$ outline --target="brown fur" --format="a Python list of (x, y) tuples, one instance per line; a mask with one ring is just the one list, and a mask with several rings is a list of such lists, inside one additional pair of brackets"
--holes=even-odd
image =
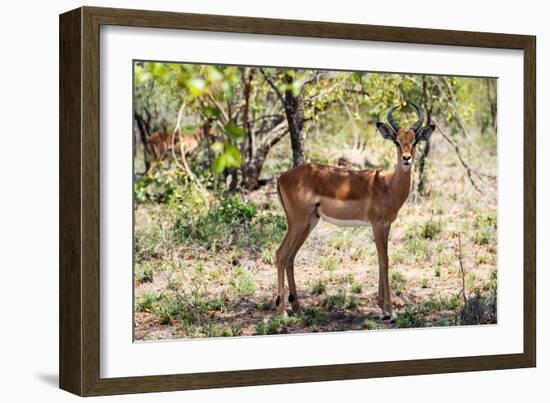
[[(293, 310), (299, 310), (299, 305), (294, 276), (294, 257), (321, 217), (325, 216), (335, 220), (353, 220), (372, 225), (378, 254), (379, 266), (379, 288), (378, 303), (385, 317), (392, 316), (392, 311), (388, 275), (388, 261), (387, 246), (391, 223), (396, 219), (399, 210), (407, 199), (410, 187), (415, 135), (412, 130), (401, 130), (394, 136), (399, 143), (396, 147), (397, 151), (397, 163), (394, 172), (384, 172), (380, 170), (366, 170), (358, 171), (342, 168), (311, 163), (302, 165), (283, 173), (278, 180), (278, 192), (287, 217), (288, 231), (276, 254), (276, 261), (278, 272), (278, 290), (280, 298), (279, 313), (285, 316), (284, 279), (285, 270), (288, 277), (290, 299)], [(410, 157), (411, 164), (406, 170), (402, 161)]]
[(212, 130), (207, 127), (204, 127), (199, 129), (191, 135), (186, 135), (180, 136), (178, 132), (175, 133), (176, 135), (174, 140), (174, 132), (158, 131), (153, 133), (146, 141), (146, 145), (154, 157), (155, 161), (160, 161), (165, 157), (167, 153), (172, 151), (174, 145), (179, 152), (180, 138), (182, 143), (185, 157), (190, 157), (206, 137), (207, 135), (215, 137), (217, 136)]

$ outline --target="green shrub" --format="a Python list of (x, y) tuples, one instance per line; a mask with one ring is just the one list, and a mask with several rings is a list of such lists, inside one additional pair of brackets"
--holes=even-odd
[(151, 176), (145, 175), (141, 177), (136, 177), (134, 185), (134, 191), (135, 201), (138, 203), (152, 202), (161, 203), (167, 202), (171, 197), (175, 190), (176, 186), (175, 182), (172, 176), (161, 174), (158, 170), (155, 175)]
[(333, 257), (321, 257), (319, 260), (319, 265), (325, 270), (332, 273), (333, 272), (338, 268), (338, 263), (339, 263), (337, 259)]
[(396, 318), (396, 326), (399, 328), (409, 328), (424, 327), (426, 322), (424, 316), (427, 312), (421, 307), (417, 307), (410, 305), (406, 305), (404, 310), (397, 313)]
[(475, 287), (476, 281), (476, 276), (475, 272), (472, 271), (467, 274), (465, 282), (466, 286), (466, 287), (471, 289)]
[(255, 329), (257, 335), (265, 335), (280, 334), (287, 333), (288, 327), (295, 325), (299, 323), (299, 319), (295, 317), (284, 318), (280, 316), (273, 317), (266, 317), (261, 321), (257, 323)]
[(173, 303), (161, 304), (156, 311), (156, 315), (158, 318), (161, 324), (168, 324), (172, 322), (176, 318), (180, 317), (185, 310), (184, 306), (177, 302)]
[(326, 292), (326, 285), (320, 280), (319, 280), (311, 286), (310, 292), (313, 294), (318, 294), (318, 295), (322, 294)]
[(363, 328), (367, 329), (368, 330), (376, 330), (380, 329), (380, 324), (375, 321), (371, 319), (366, 319), (363, 324)]
[(421, 238), (428, 239), (434, 239), (442, 233), (443, 227), (443, 222), (439, 219), (434, 220), (430, 218), (431, 219), (420, 225), (419, 230), (419, 234)]
[(425, 311), (437, 311), (446, 310), (455, 311), (459, 307), (460, 303), (460, 296), (461, 295), (457, 294), (450, 297), (439, 297), (432, 300), (427, 301), (419, 305), (421, 307), (420, 310)]
[(267, 312), (271, 310), (273, 305), (271, 300), (266, 300), (262, 302), (261, 302), (259, 306), (260, 311), (265, 312)]
[[(428, 325), (426, 318), (428, 314), (435, 312), (446, 311), (451, 311), (451, 315), (443, 321), (448, 325), (458, 325), (456, 318), (460, 316), (459, 308), (461, 299), (459, 293), (450, 297), (439, 297), (422, 303), (417, 305), (406, 305), (404, 310), (396, 314), (396, 325), (400, 328), (423, 327)], [(443, 322), (437, 323), (441, 326)]]
[(398, 270), (391, 270), (389, 273), (390, 284), (392, 289), (393, 289), (398, 297), (402, 293), (405, 287), (407, 280), (403, 274)]
[(188, 244), (199, 244), (211, 250), (228, 249), (244, 249), (261, 256), (267, 262), (273, 261), (275, 247), (279, 245), (286, 231), (286, 220), (284, 216), (265, 211), (259, 212), (256, 205), (251, 202), (245, 202), (239, 195), (229, 198), (221, 198), (218, 203), (202, 214), (195, 215), (179, 214), (173, 225), (173, 231), (175, 238), (179, 243)]
[(338, 251), (346, 250), (350, 248), (353, 239), (350, 234), (346, 231), (342, 231), (328, 241), (328, 246)]
[[(134, 195), (136, 203), (145, 203), (149, 202), (162, 204), (183, 203), (187, 205), (199, 205), (204, 203), (204, 197), (183, 171), (161, 170), (157, 170), (154, 174), (137, 177), (134, 184)], [(206, 181), (208, 178), (202, 178)]]
[(216, 216), (216, 220), (228, 223), (243, 223), (249, 221), (257, 215), (257, 208), (255, 204), (251, 203), (246, 203), (239, 197), (232, 197), (234, 198), (222, 199), (218, 207), (213, 211)]
[(193, 338), (214, 337), (233, 337), (238, 336), (242, 334), (242, 330), (240, 326), (235, 324), (230, 326), (210, 323), (204, 326), (187, 325), (181, 326), (187, 337)]
[(241, 334), (242, 330), (240, 326), (236, 324), (231, 326), (227, 326), (212, 324), (207, 324), (205, 331), (205, 337), (233, 337), (237, 336)]
[(498, 284), (497, 271), (492, 269), (489, 279), (485, 284), (483, 288), (483, 289), (487, 291), (492, 291), (495, 295), (497, 292), (497, 286)]
[(391, 255), (390, 259), (392, 263), (399, 264), (404, 262), (405, 261), (405, 257), (401, 250), (394, 250)]
[(493, 230), (487, 227), (483, 227), (483, 228), (477, 230), (474, 235), (473, 239), (476, 244), (481, 245), (486, 245), (490, 243), (493, 238)]
[(321, 305), (330, 310), (334, 308), (336, 308), (345, 309), (345, 308), (347, 304), (347, 298), (346, 293), (340, 290), (337, 294), (327, 296), (322, 300)]
[(138, 264), (147, 260), (159, 258), (162, 255), (159, 251), (163, 243), (162, 233), (158, 226), (153, 224), (152, 224), (136, 227), (134, 235), (135, 243), (135, 263)]
[(360, 294), (362, 291), (362, 284), (359, 282), (353, 282), (351, 286), (351, 290), (353, 293)]
[(495, 238), (497, 225), (496, 222), (496, 213), (490, 213), (483, 215), (476, 215), (474, 223), (474, 231), (473, 241), (477, 244), (482, 245), (486, 245), (490, 243)]
[(364, 260), (367, 256), (367, 252), (365, 248), (357, 248), (353, 250), (350, 256), (350, 258), (354, 261), (359, 261)]
[(417, 238), (424, 239), (434, 239), (442, 233), (443, 229), (443, 221), (440, 219), (434, 219), (432, 215), (432, 217), (426, 221), (422, 223), (411, 226), (406, 232), (406, 236), (409, 240)]
[(241, 267), (238, 267), (232, 271), (229, 284), (228, 292), (233, 295), (242, 297), (247, 296), (254, 294), (256, 287), (256, 280), (253, 274), (249, 271)]
[(322, 312), (318, 309), (314, 308), (304, 308), (298, 313), (297, 318), (300, 323), (305, 326), (316, 326), (324, 324), (329, 321), (329, 317), (326, 313)]
[(240, 234), (241, 228), (252, 220), (257, 215), (257, 210), (255, 204), (247, 204), (238, 197), (232, 198), (222, 198), (217, 205), (208, 210), (205, 214), (197, 216), (187, 216), (183, 214), (178, 216), (174, 225), (174, 233), (179, 240), (184, 242), (190, 239), (204, 243), (209, 244), (218, 239), (223, 240), (228, 236), (231, 237)]
[(260, 212), (249, 224), (242, 226), (236, 238), (236, 243), (238, 247), (249, 250), (257, 254), (262, 252), (269, 247), (274, 251), (278, 248), (286, 232), (286, 218), (282, 215), (275, 214), (270, 212)]
[(274, 264), (275, 262), (275, 254), (276, 254), (274, 245), (271, 246), (273, 247), (266, 247), (261, 253), (261, 259), (263, 263), (268, 264)]
[(351, 284), (354, 282), (354, 275), (352, 272), (348, 272), (340, 277), (340, 280), (342, 283)]
[(437, 277), (441, 277), (441, 265), (440, 263), (436, 263), (434, 271), (435, 276)]
[(358, 300), (354, 297), (348, 297), (345, 291), (339, 290), (337, 294), (329, 295), (327, 296), (321, 301), (321, 305), (329, 310), (338, 309), (346, 310), (347, 309), (353, 309), (358, 308), (359, 304)]
[(415, 237), (407, 240), (406, 245), (407, 250), (415, 256), (427, 259), (429, 255), (429, 245), (427, 240), (419, 237)]
[(153, 282), (154, 278), (155, 267), (153, 263), (148, 263), (141, 265), (137, 266), (136, 269), (135, 276), (135, 280), (139, 283), (149, 283)]
[(160, 300), (162, 300), (163, 296), (157, 296), (149, 293), (143, 295), (136, 298), (135, 307), (136, 312), (144, 312), (153, 313)]

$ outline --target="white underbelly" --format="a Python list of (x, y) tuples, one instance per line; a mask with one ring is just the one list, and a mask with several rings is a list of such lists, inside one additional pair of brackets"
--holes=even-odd
[(371, 224), (367, 221), (358, 220), (354, 219), (350, 220), (345, 220), (333, 218), (326, 215), (321, 212), (320, 211), (320, 216), (326, 221), (337, 226), (342, 227), (353, 227), (370, 225)]

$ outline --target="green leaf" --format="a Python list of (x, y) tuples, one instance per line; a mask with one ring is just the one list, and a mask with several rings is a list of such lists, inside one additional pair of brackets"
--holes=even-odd
[(240, 141), (244, 139), (245, 134), (244, 130), (233, 123), (229, 122), (226, 126), (225, 124), (224, 130), (229, 137), (233, 140), (236, 141)]
[(145, 72), (142, 70), (136, 70), (135, 74), (135, 78), (138, 85), (144, 84), (145, 83), (151, 79), (152, 77), (151, 73), (147, 72)]
[(240, 168), (241, 164), (241, 155), (239, 150), (234, 144), (228, 143), (223, 144), (219, 142), (216, 143), (211, 146), (216, 151), (220, 151), (223, 147), (223, 153), (216, 158), (213, 164), (212, 168), (214, 172), (220, 174), (226, 169), (231, 168)]
[(292, 83), (291, 89), (293, 96), (297, 97), (296, 96), (300, 95), (302, 89), (303, 83), (302, 81), (298, 80), (294, 80)]
[(227, 167), (238, 168), (241, 166), (241, 155), (239, 149), (234, 145), (229, 143), (225, 145), (225, 150), (224, 154), (226, 157), (226, 161)]
[(163, 79), (167, 72), (167, 70), (164, 64), (162, 63), (154, 63), (154, 75)]
[(228, 81), (223, 81), (222, 84), (222, 89), (226, 97), (231, 97), (233, 93), (233, 89), (231, 85)]
[(213, 164), (213, 168), (212, 166), (214, 172), (219, 174), (223, 172), (225, 169), (227, 164), (226, 161), (226, 156), (225, 154), (221, 154), (221, 155), (217, 157)]
[(207, 67), (207, 71), (208, 79), (212, 82), (214, 82), (222, 80), (224, 77), (222, 73), (214, 66), (209, 66)]
[(206, 116), (210, 118), (216, 119), (218, 118), (220, 114), (220, 110), (218, 108), (210, 106), (206, 106), (203, 111), (206, 115)]
[(184, 73), (181, 73), (177, 75), (177, 84), (179, 88), (186, 88), (188, 85), (188, 75)]
[(212, 144), (211, 148), (214, 152), (219, 153), (223, 152), (224, 148), (224, 144), (220, 142), (214, 142), (216, 143)]
[(189, 89), (194, 96), (198, 96), (202, 94), (204, 92), (205, 88), (205, 81), (199, 78), (195, 78), (190, 80), (186, 83)]

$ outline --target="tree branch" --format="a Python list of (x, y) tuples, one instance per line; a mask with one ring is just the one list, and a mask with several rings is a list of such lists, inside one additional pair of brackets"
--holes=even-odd
[(309, 85), (318, 81), (323, 76), (323, 72), (321, 71), (315, 71), (313, 75), (307, 80), (303, 83), (302, 88), (304, 88)]
[(231, 120), (230, 119), (227, 113), (222, 107), (219, 103), (212, 95), (209, 91), (206, 95), (207, 95), (207, 97), (215, 106), (220, 112), (222, 114), (224, 121), (225, 124), (229, 122)]
[(466, 163), (461, 154), (459, 146), (456, 143), (443, 129), (442, 131), (441, 125), (438, 124), (439, 131), (449, 144), (453, 147), (458, 158), (461, 163), (466, 170), (469, 179), (474, 189), (480, 193), (482, 192), (475, 182), (473, 178), (473, 174), (479, 177), (479, 175)]
[[(470, 145), (474, 145), (472, 142), (469, 134), (465, 124), (456, 104), (455, 96), (451, 85), (447, 77), (441, 77), (441, 79), (445, 85), (450, 103), (454, 113), (457, 122), (460, 129)], [(439, 92), (443, 92), (441, 89), (441, 87)]]
[(366, 91), (362, 89), (347, 88), (343, 88), (343, 91), (347, 93), (362, 95), (370, 98), (371, 95)]
[[(190, 168), (187, 162), (185, 155), (185, 149), (181, 131), (181, 121), (185, 105), (185, 101), (183, 101), (179, 109), (178, 113), (175, 127), (172, 134), (172, 141), (171, 150), (173, 158), (176, 164), (185, 171), (188, 176), (200, 191), (205, 194), (208, 194), (207, 190), (204, 188)], [(175, 144), (176, 136), (180, 137), (179, 138), (179, 142), (182, 164), (179, 163), (175, 150)]]
[(284, 98), (282, 94), (267, 74), (262, 68), (259, 68), (260, 72), (264, 78), (274, 91), (284, 107), (285, 107), (286, 110), (286, 103)]

